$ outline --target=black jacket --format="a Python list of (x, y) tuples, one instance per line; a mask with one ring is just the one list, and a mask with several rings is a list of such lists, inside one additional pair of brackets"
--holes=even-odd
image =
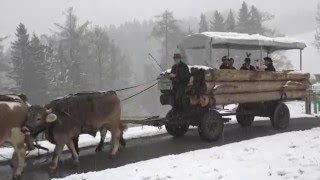
[(273, 65), (274, 64), (269, 64), (265, 70), (266, 71), (276, 71)]
[(242, 70), (256, 70), (254, 66), (250, 65), (249, 68), (243, 64), (241, 68), (239, 69)]
[(188, 66), (185, 63), (181, 62), (178, 65), (176, 64), (172, 66), (171, 73), (176, 75), (176, 77), (172, 79), (173, 88), (181, 87), (182, 86), (186, 87), (188, 85), (190, 78), (190, 74)]
[(227, 66), (223, 64), (220, 66), (220, 69), (231, 69), (230, 66)]

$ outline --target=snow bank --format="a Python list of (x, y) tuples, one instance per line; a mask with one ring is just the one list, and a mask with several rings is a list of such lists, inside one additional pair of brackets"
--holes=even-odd
[(127, 165), (120, 167), (97, 172), (91, 172), (84, 174), (76, 174), (62, 179), (65, 180), (85, 180), (116, 179), (148, 180), (165, 179), (181, 179), (188, 180), (199, 179), (203, 180), (220, 179), (226, 180), (243, 179), (251, 180), (296, 179), (320, 179), (320, 128), (316, 128), (311, 130), (285, 133), (250, 140), (202, 150), (193, 151), (177, 155), (171, 155)]

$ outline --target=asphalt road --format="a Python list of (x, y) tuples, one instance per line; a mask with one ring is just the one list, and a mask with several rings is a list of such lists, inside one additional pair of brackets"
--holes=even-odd
[[(72, 163), (70, 152), (64, 153), (56, 173), (48, 173), (48, 162), (42, 163), (47, 158), (40, 159), (32, 158), (28, 159), (28, 165), (22, 177), (23, 180), (45, 180), (53, 178), (65, 177), (71, 174), (92, 171), (97, 171), (105, 169), (118, 167), (127, 164), (159, 157), (172, 154), (178, 154), (190, 151), (218, 146), (250, 139), (257, 137), (261, 137), (284, 132), (273, 130), (269, 121), (258, 121), (253, 123), (253, 126), (249, 128), (242, 128), (237, 124), (226, 125), (225, 128), (223, 137), (218, 141), (209, 143), (201, 140), (196, 129), (192, 130), (189, 130), (185, 136), (180, 138), (173, 138), (167, 134), (144, 138), (127, 140), (127, 145), (125, 148), (121, 148), (117, 156), (113, 159), (109, 159), (108, 153), (110, 146), (106, 144), (104, 151), (96, 154), (93, 147), (82, 149), (80, 153), (80, 162), (77, 166)], [(291, 119), (290, 126), (286, 131), (306, 130), (315, 127), (320, 127), (320, 118), (306, 118), (302, 119)], [(7, 162), (5, 163), (0, 163), (0, 180), (11, 180), (11, 171)]]

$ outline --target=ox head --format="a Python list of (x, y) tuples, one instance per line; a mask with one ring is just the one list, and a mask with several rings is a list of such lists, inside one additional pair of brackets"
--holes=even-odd
[(23, 132), (27, 134), (32, 134), (30, 135), (35, 136), (39, 133), (43, 131), (47, 128), (50, 123), (52, 123), (57, 120), (57, 116), (54, 114), (53, 114), (51, 109), (47, 109), (44, 107), (38, 105), (34, 105), (29, 108), (27, 116), (27, 120), (24, 127), (22, 129)]

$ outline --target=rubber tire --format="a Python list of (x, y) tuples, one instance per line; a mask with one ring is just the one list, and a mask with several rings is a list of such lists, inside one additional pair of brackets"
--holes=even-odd
[(243, 127), (250, 127), (252, 124), (254, 120), (255, 116), (253, 115), (237, 115), (242, 112), (240, 111), (246, 110), (251, 107), (246, 104), (239, 104), (238, 108), (237, 106), (236, 114), (236, 118), (239, 125)]
[(273, 128), (278, 130), (282, 130), (286, 129), (289, 125), (290, 117), (290, 113), (289, 109), (286, 104), (282, 103), (277, 103), (276, 107), (275, 108), (271, 118), (270, 118)]
[(198, 127), (198, 131), (201, 138), (206, 141), (210, 142), (218, 140), (221, 136), (223, 132), (224, 127), (224, 123), (222, 117), (220, 113), (214, 110), (210, 110), (202, 117), (200, 121), (200, 125)]
[[(169, 134), (173, 136), (174, 137), (180, 137), (184, 135), (185, 135), (189, 128), (189, 125), (187, 124), (166, 124), (165, 127), (168, 133)], [(168, 118), (172, 117), (173, 114), (171, 109), (167, 114), (166, 117)]]

